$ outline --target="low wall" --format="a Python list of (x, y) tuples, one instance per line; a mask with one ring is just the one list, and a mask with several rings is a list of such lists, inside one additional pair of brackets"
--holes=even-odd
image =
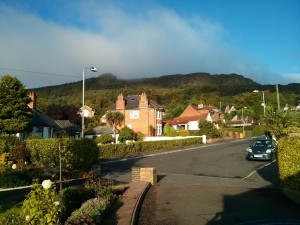
[(204, 138), (201, 136), (177, 136), (173, 137), (167, 136), (153, 136), (149, 137), (144, 137), (144, 141), (155, 141), (170, 140), (186, 139), (189, 138), (197, 138), (195, 137)]

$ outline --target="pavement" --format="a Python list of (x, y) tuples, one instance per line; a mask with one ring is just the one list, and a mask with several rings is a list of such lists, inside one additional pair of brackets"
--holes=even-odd
[(136, 225), (138, 221), (138, 215), (144, 198), (147, 192), (151, 185), (151, 183), (146, 181), (133, 181), (129, 183), (129, 186), (120, 198), (113, 205), (107, 213), (101, 222), (101, 224), (106, 225)]

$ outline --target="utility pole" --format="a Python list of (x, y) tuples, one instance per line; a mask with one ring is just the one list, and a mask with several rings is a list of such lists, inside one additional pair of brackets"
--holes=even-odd
[(280, 110), (280, 105), (279, 92), (278, 84), (276, 84), (276, 87), (277, 99), (278, 110)]

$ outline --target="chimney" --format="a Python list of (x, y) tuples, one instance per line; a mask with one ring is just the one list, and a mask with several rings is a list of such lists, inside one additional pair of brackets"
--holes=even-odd
[(28, 105), (29, 107), (34, 110), (36, 109), (36, 96), (35, 92), (31, 91), (30, 93), (29, 91), (29, 97), (31, 100), (30, 104), (29, 102)]
[(116, 103), (116, 109), (125, 109), (125, 104), (122, 92), (121, 94), (118, 95)]
[(145, 92), (144, 92), (140, 95), (139, 108), (148, 108), (148, 100)]

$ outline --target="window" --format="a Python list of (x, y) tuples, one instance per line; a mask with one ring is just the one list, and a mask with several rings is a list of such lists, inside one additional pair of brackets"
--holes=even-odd
[(157, 110), (156, 113), (156, 119), (162, 119), (162, 112), (159, 110)]
[(43, 137), (43, 127), (36, 127), (35, 130), (35, 134), (40, 136)]
[(160, 124), (158, 124), (156, 128), (157, 132), (157, 135), (161, 135), (162, 133), (162, 125)]
[(139, 111), (137, 110), (134, 110), (130, 111), (130, 119), (139, 119)]

